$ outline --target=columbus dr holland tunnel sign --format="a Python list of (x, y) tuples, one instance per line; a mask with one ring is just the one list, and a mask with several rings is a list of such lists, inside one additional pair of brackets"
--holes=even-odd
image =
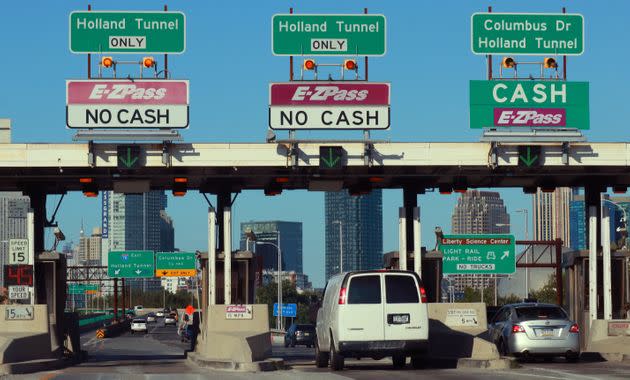
[(66, 114), (68, 128), (187, 128), (189, 120), (188, 109), (189, 100), (188, 81), (182, 80), (70, 80), (66, 82), (67, 107)]

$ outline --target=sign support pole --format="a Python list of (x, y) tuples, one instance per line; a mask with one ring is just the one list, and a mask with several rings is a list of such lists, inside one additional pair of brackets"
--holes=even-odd
[[(488, 80), (492, 80), (492, 56), (490, 53), (487, 57)], [(492, 6), (488, 6), (488, 13), (491, 13), (492, 11)]]
[(422, 274), (422, 268), (421, 245), (421, 236), (420, 207), (413, 207), (413, 221), (414, 243), (414, 270), (421, 278)]
[(208, 224), (209, 228), (208, 235), (208, 257), (207, 270), (209, 281), (209, 297), (210, 295), (209, 304), (212, 305), (216, 305), (216, 212), (213, 207), (209, 207), (208, 212)]
[(231, 207), (228, 206), (223, 208), (223, 220), (224, 234), (223, 239), (224, 247), (223, 251), (224, 253), (224, 305), (231, 305), (231, 261), (232, 257), (231, 252)]
[[(91, 79), (91, 55), (89, 52), (87, 55), (87, 75), (88, 79)], [(88, 11), (91, 11), (91, 4), (88, 4)]]
[(35, 258), (35, 235), (34, 214), (34, 210), (29, 210), (27, 214), (27, 226), (28, 248), (29, 262), (32, 267), (32, 293), (30, 299), (30, 304), (33, 305), (37, 302), (35, 302), (36, 293), (37, 295), (36, 287)]
[[(294, 65), (293, 56), (291, 56), (289, 57), (290, 69), (290, 81), (293, 81), (294, 79)], [(293, 8), (290, 8), (289, 10), (289, 14), (293, 14)]]
[(597, 237), (597, 208), (594, 206), (590, 206), (588, 211), (589, 213), (589, 313), (591, 322), (597, 319)]
[(406, 207), (400, 207), (399, 210), (399, 266), (398, 264), (400, 270), (407, 270), (407, 247), (406, 224)]
[[(368, 56), (365, 56), (364, 59), (365, 68), (364, 71), (365, 80), (368, 81)], [(364, 8), (364, 14), (368, 14), (368, 8)]]
[(602, 231), (602, 262), (603, 266), (602, 270), (603, 276), (603, 287), (604, 319), (608, 320), (612, 319), (612, 308), (611, 285), (611, 258), (610, 235), (610, 216), (608, 207), (602, 207), (602, 221), (601, 225)]
[[(164, 54), (164, 78), (167, 79), (168, 79), (168, 54)], [(164, 11), (167, 12), (168, 10), (168, 6), (166, 5), (164, 5)]]
[[(565, 55), (563, 55), (563, 78), (565, 82), (567, 78), (568, 77), (566, 77), (567, 61), (567, 56)], [(566, 9), (564, 6), (562, 9), (562, 13), (566, 13)]]

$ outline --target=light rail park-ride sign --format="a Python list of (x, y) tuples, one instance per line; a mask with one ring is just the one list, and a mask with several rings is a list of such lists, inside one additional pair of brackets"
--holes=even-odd
[(481, 55), (490, 54), (545, 55), (581, 55), (584, 51), (584, 17), (580, 14), (536, 14), (514, 13), (474, 13), (471, 18), (471, 48), (473, 53)]
[(439, 249), (443, 254), (443, 274), (513, 274), (516, 270), (515, 243), (514, 236), (510, 235), (446, 235), (441, 238), (439, 242)]

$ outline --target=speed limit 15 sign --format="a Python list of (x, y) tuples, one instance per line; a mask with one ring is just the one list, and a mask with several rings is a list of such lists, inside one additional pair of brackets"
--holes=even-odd
[(9, 244), (9, 257), (8, 264), (13, 265), (26, 264), (30, 264), (29, 259), (28, 239), (10, 239)]

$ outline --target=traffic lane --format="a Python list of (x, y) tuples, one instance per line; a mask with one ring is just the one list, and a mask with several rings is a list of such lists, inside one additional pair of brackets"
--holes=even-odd
[(583, 359), (575, 363), (571, 363), (561, 358), (555, 358), (551, 360), (532, 359), (527, 361), (519, 360), (520, 368), (513, 370), (519, 374), (534, 374), (540, 377), (553, 377), (567, 379), (628, 379), (630, 376), (630, 362), (611, 362), (596, 360)]
[(149, 335), (151, 335), (151, 338), (163, 344), (176, 348), (181, 349), (183, 352), (190, 349), (190, 342), (183, 342), (180, 334), (179, 336), (177, 332), (178, 328), (177, 325), (164, 325), (163, 318), (158, 318), (157, 322), (149, 324)]

